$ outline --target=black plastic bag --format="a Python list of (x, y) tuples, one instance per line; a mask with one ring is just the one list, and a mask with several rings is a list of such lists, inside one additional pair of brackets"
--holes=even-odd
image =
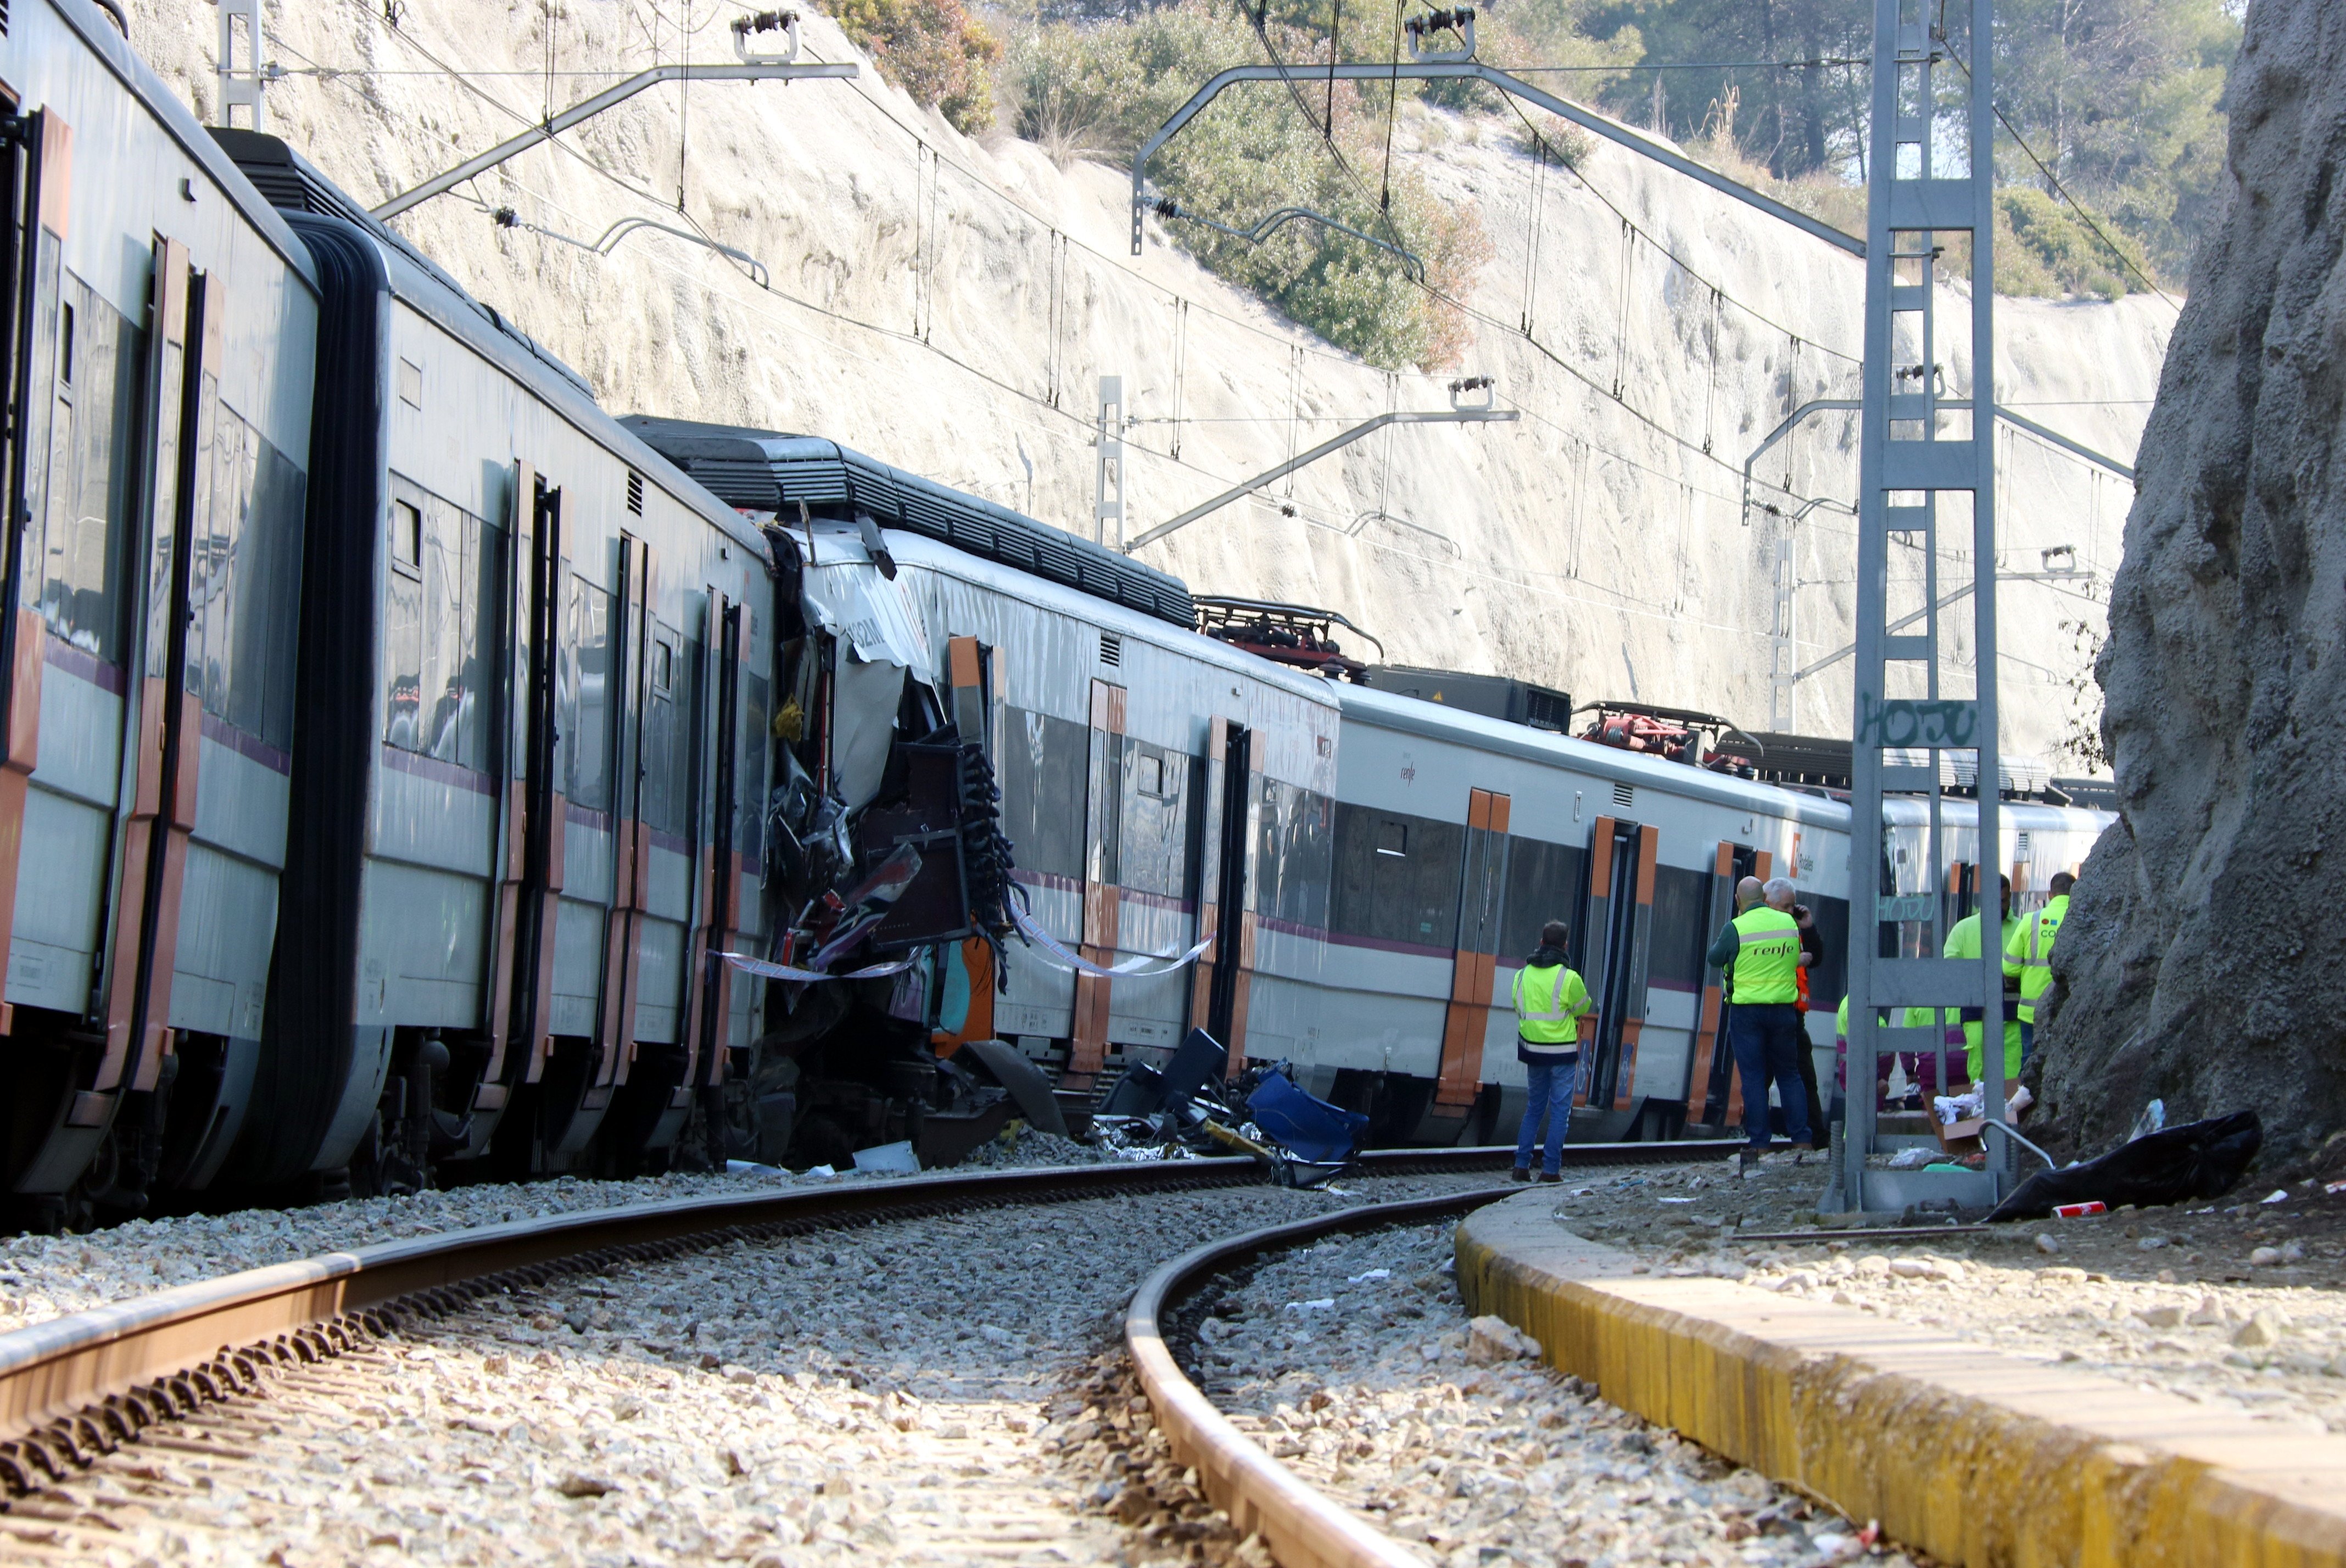
[(2253, 1110), (2183, 1125), (2144, 1135), (2095, 1159), (2062, 1169), (2041, 1171), (2027, 1177), (1988, 1217), (1991, 1222), (2046, 1217), (2055, 1206), (2099, 1200), (2113, 1210), (2123, 1205), (2150, 1207), (2222, 1196), (2237, 1183), (2261, 1145), (2261, 1124)]

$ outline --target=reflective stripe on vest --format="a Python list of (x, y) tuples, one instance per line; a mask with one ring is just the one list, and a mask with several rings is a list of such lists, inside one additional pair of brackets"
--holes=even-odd
[(1789, 1004), (1797, 1001), (1800, 943), (1798, 924), (1792, 914), (1760, 904), (1736, 917), (1732, 922), (1738, 933), (1739, 952), (1734, 962), (1732, 1003), (1741, 1004)]
[[(1535, 1045), (1561, 1045), (1578, 1042), (1577, 1016), (1586, 1010), (1585, 995), (1566, 1003), (1567, 988), (1576, 990), (1574, 972), (1566, 965), (1550, 967), (1527, 967), (1518, 972), (1514, 984), (1514, 1000), (1519, 1021), (1519, 1034), (1525, 1043)], [(1543, 1011), (1534, 1004), (1539, 987), (1547, 989), (1546, 1006)]]

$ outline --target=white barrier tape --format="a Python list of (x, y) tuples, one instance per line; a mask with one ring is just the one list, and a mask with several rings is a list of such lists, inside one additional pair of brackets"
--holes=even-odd
[(919, 955), (915, 954), (888, 963), (841, 973), (828, 973), (780, 964), (729, 952), (719, 954), (729, 963), (749, 973), (770, 979), (804, 983), (878, 978), (901, 972), (919, 962)]
[[(1180, 955), (1140, 955), (1111, 967), (1101, 966), (1069, 951), (1034, 921), (1029, 911), (1013, 903), (1010, 912), (1018, 930), (1057, 962), (1056, 966), (1082, 974), (1108, 979), (1151, 977), (1173, 972), (1197, 961), (1214, 942), (1210, 935)], [(1161, 968), (1148, 969), (1144, 966), (1153, 963), (1162, 964)]]

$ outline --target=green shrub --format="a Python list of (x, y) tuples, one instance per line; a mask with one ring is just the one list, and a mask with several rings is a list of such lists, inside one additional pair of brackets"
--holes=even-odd
[(937, 108), (955, 128), (968, 135), (987, 128), (994, 120), (991, 76), (1003, 49), (999, 40), (957, 0), (830, 0), (829, 13), (851, 39), (870, 55), (882, 76), (925, 105)]
[(2113, 301), (2129, 292), (2131, 280), (2149, 272), (2142, 246), (2127, 233), (2105, 222), (2101, 230), (2119, 246), (2137, 271), (2129, 272), (2106, 242), (2069, 209), (2034, 186), (2007, 186), (1996, 193), (1997, 286), (2001, 292), (2047, 295), (2093, 293)]
[[(1282, 206), (1306, 207), (1412, 252), (1433, 291), (1461, 294), (1490, 251), (1474, 212), (1443, 208), (1415, 173), (1398, 161), (1384, 185), (1384, 87), (1338, 84), (1333, 142), (1366, 189), (1342, 171), (1317, 119), (1328, 98), (1309, 83), (1308, 37), (1293, 32), (1281, 39), (1281, 53), (1297, 66), (1310, 117), (1280, 84), (1232, 87), (1158, 151), (1148, 170), (1153, 186), (1185, 212), (1245, 229)], [(1017, 132), (1061, 158), (1092, 155), (1126, 161), (1214, 73), (1263, 57), (1257, 36), (1243, 21), (1193, 0), (1119, 21), (1035, 27), (1013, 39), (1002, 76)], [(1169, 235), (1216, 273), (1259, 294), (1300, 325), (1381, 366), (1444, 367), (1455, 359), (1468, 334), (1463, 318), (1413, 280), (1413, 268), (1392, 253), (1307, 221), (1290, 222), (1260, 245), (1179, 219), (1168, 220)]]

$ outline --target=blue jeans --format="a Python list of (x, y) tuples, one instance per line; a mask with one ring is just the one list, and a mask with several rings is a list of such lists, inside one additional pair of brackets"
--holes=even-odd
[(1543, 1117), (1547, 1123), (1543, 1167), (1547, 1174), (1560, 1174), (1562, 1145), (1566, 1137), (1577, 1074), (1577, 1055), (1561, 1058), (1553, 1063), (1526, 1064), (1527, 1098), (1515, 1159), (1516, 1169), (1529, 1168)]
[(1790, 1003), (1769, 1004), (1737, 1003), (1730, 1013), (1731, 1045), (1740, 1079), (1746, 1136), (1751, 1148), (1766, 1148), (1770, 1140), (1768, 1088), (1771, 1078), (1780, 1097), (1792, 1143), (1812, 1143), (1807, 1102), (1799, 1070), (1798, 1053), (1810, 1045), (1797, 1008)]
[(2034, 1024), (2032, 1021), (2023, 1021), (2019, 1023), (2022, 1048), (2022, 1061), (2024, 1065), (2033, 1057), (2034, 1036)]

